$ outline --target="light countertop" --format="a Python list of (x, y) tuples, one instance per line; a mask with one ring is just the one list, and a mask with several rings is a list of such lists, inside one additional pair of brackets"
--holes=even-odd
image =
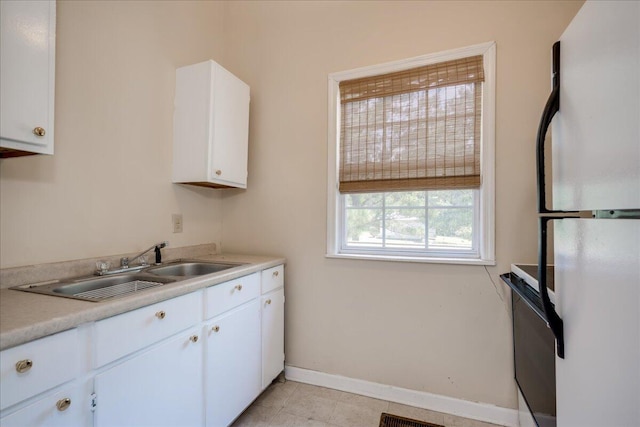
[(158, 288), (110, 300), (94, 302), (38, 294), (9, 289), (0, 289), (0, 351), (8, 348), (73, 328), (82, 324), (99, 320), (172, 298), (285, 263), (285, 259), (277, 257), (222, 254), (218, 255), (198, 256), (198, 260), (207, 261), (242, 263), (246, 264), (225, 271), (193, 278), (164, 285)]

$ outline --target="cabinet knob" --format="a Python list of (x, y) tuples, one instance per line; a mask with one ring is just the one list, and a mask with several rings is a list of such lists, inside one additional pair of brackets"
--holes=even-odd
[(220, 170), (216, 170), (215, 173), (216, 175), (220, 176), (222, 173), (222, 171)]
[(272, 275), (274, 276), (272, 277), (278, 277), (279, 273), (278, 271), (274, 271)]
[(64, 411), (70, 407), (71, 403), (71, 399), (69, 398), (64, 398), (57, 401), (56, 406), (59, 411)]
[(268, 299), (264, 302), (268, 305), (270, 305), (272, 302), (272, 300), (270, 299)]
[(219, 332), (220, 328), (218, 325), (216, 325), (212, 327), (212, 331), (215, 332)]
[(16, 371), (19, 373), (23, 373), (28, 371), (32, 368), (33, 364), (32, 360), (28, 359), (26, 359), (20, 361), (16, 363)]
[(197, 335), (193, 335), (189, 338), (191, 342), (196, 343), (198, 341), (199, 337)]
[(159, 319), (164, 319), (166, 316), (166, 312), (164, 311), (159, 311), (155, 313), (155, 316)]
[(239, 291), (243, 290), (242, 289), (242, 286), (243, 285), (239, 284), (235, 286), (235, 289)]
[(39, 137), (45, 136), (46, 131), (45, 130), (44, 128), (40, 127), (36, 127), (33, 129), (33, 133), (37, 136), (41, 136)]

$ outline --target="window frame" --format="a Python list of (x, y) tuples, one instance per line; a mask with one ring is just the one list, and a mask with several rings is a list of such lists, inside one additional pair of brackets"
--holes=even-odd
[[(338, 197), (340, 219), (338, 225), (341, 229), (339, 235), (341, 239), (339, 243), (339, 249), (341, 254), (385, 256), (405, 256), (420, 253), (420, 257), (431, 258), (449, 258), (474, 259), (478, 257), (479, 253), (479, 244), (480, 236), (475, 233), (472, 240), (472, 248), (459, 250), (453, 249), (424, 249), (419, 251), (400, 247), (384, 247), (380, 248), (376, 247), (347, 247), (346, 213), (349, 208), (346, 206), (345, 199), (349, 194), (339, 194)], [(440, 190), (407, 190), (411, 192), (425, 192), (425, 206), (386, 206), (386, 195), (393, 192), (382, 192), (377, 194), (383, 194), (382, 207), (376, 207), (360, 208), (363, 209), (379, 209), (383, 211), (383, 222), (384, 224), (385, 210), (389, 209), (393, 210), (400, 209), (424, 209), (426, 221), (430, 210), (447, 209), (471, 208), (473, 217), (472, 221), (475, 228), (479, 229), (479, 215), (480, 207), (479, 201), (480, 197), (478, 189), (461, 189), (457, 191), (462, 191), (466, 190), (473, 191), (471, 205), (467, 207), (453, 206), (449, 207), (439, 206), (429, 207), (428, 196), (430, 191), (434, 192)], [(425, 239), (425, 247), (429, 241)]]
[[(495, 141), (496, 45), (494, 41), (471, 46), (365, 67), (329, 74), (328, 79), (328, 141), (327, 244), (326, 257), (333, 258), (459, 264), (495, 265)], [(477, 257), (462, 257), (450, 256), (450, 252), (441, 256), (425, 256), (413, 252), (405, 254), (392, 251), (387, 252), (366, 250), (358, 251), (342, 249), (344, 229), (342, 197), (338, 189), (338, 165), (340, 141), (340, 101), (339, 82), (341, 81), (394, 72), (436, 63), (463, 58), (482, 54), (485, 77), (482, 99), (481, 171), (482, 183), (478, 190), (479, 208), (478, 253)]]

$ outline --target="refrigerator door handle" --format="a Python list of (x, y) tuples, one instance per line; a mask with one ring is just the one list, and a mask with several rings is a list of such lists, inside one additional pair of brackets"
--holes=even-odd
[(549, 126), (555, 114), (559, 109), (559, 87), (554, 87), (544, 109), (538, 130), (536, 143), (537, 153), (537, 181), (538, 213), (550, 213), (551, 211), (546, 208), (545, 171), (545, 157), (544, 153), (545, 145), (545, 137)]
[(557, 216), (540, 216), (539, 219), (538, 281), (539, 292), (542, 300), (542, 306), (545, 316), (547, 324), (553, 333), (556, 339), (556, 348), (558, 357), (564, 359), (564, 345), (563, 322), (555, 310), (554, 306), (551, 302), (549, 297), (547, 285), (547, 223), (551, 220), (563, 219), (563, 217)]
[(544, 108), (538, 130), (536, 143), (537, 153), (537, 182), (538, 212), (542, 214), (549, 213), (558, 213), (563, 214), (576, 212), (570, 211), (558, 211), (547, 209), (546, 204), (545, 175), (545, 157), (544, 153), (545, 147), (545, 138), (550, 124), (555, 114), (559, 111), (560, 101), (560, 42), (558, 41), (553, 45), (552, 56), (552, 91)]

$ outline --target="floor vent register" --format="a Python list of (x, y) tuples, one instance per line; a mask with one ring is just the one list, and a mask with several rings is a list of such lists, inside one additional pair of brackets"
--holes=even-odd
[(413, 419), (403, 417), (386, 413), (382, 413), (381, 415), (379, 427), (444, 427), (444, 426)]

